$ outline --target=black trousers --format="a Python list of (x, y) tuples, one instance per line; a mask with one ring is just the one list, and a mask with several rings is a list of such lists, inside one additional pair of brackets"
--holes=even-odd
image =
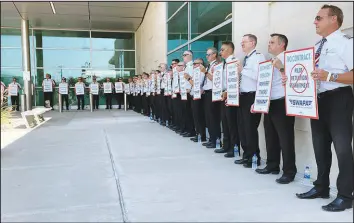
[(203, 107), (205, 119), (205, 123), (207, 130), (208, 128), (209, 138), (211, 133), (210, 126), (210, 113), (211, 108), (210, 107), (212, 103), (212, 92), (211, 90), (205, 90), (202, 96), (203, 98)]
[(15, 110), (18, 111), (19, 111), (19, 95), (15, 96), (11, 96), (12, 111), (13, 110), (17, 109)]
[(201, 99), (197, 100), (193, 100), (191, 101), (193, 116), (194, 123), (196, 132), (201, 135), (202, 139), (206, 137), (206, 126), (205, 121), (204, 102), (204, 98), (202, 95)]
[(50, 101), (50, 106), (53, 107), (54, 106), (53, 101), (53, 92), (43, 92), (44, 96), (44, 107), (45, 105), (45, 101), (48, 100)]
[(104, 94), (106, 98), (106, 109), (112, 109), (112, 93), (106, 93)]
[(250, 92), (248, 93), (240, 93), (240, 106), (238, 110), (238, 116), (237, 114), (239, 135), (240, 135), (241, 146), (244, 152), (243, 157), (249, 160), (248, 162), (252, 162), (251, 159), (255, 153), (260, 161), (259, 138), (258, 131), (258, 127), (260, 123), (261, 118), (261, 114), (252, 114), (250, 111), (251, 106), (254, 102), (255, 92)]
[(146, 93), (143, 93), (142, 96), (141, 100), (142, 98), (142, 104), (143, 114), (145, 114), (146, 116), (147, 112), (147, 100)]
[(192, 101), (192, 96), (191, 98), (190, 94), (187, 94), (187, 100), (181, 100), (182, 104), (182, 109), (183, 109), (181, 118), (183, 123), (182, 130), (184, 132), (195, 134), (195, 130), (194, 126), (192, 109), (191, 105)]
[(332, 158), (331, 145), (333, 141), (335, 151), (337, 155), (339, 171), (337, 182), (338, 196), (344, 199), (353, 200), (353, 149), (351, 144), (353, 135), (352, 129), (353, 101), (353, 93), (350, 87), (343, 87), (337, 89), (319, 94), (318, 101), (319, 120), (311, 119), (312, 138), (318, 172), (317, 179), (314, 183), (315, 187), (321, 190), (328, 190), (330, 185), (329, 176)]
[(185, 127), (185, 123), (183, 117), (184, 108), (184, 104), (182, 100), (181, 101), (181, 96), (178, 92), (177, 97), (175, 100), (175, 108), (176, 118), (177, 126), (178, 130), (184, 131)]
[(160, 100), (159, 104), (160, 116), (162, 122), (166, 122), (164, 121), (168, 120), (168, 113), (166, 100), (164, 94), (165, 90), (163, 89), (161, 89), (161, 94), (159, 96)]
[(206, 109), (208, 109), (209, 123), (210, 127), (209, 131), (210, 137), (209, 141), (215, 144), (216, 143), (216, 139), (219, 138), (221, 141), (221, 124), (220, 126), (221, 120), (221, 106), (222, 108), (224, 102), (216, 101), (218, 102), (212, 102), (212, 94), (207, 93), (206, 101)]
[(283, 160), (283, 174), (290, 177), (295, 177), (297, 170), (295, 162), (295, 150), (294, 133), (294, 129), (295, 117), (290, 116), (286, 116), (285, 99), (281, 98), (283, 99), (271, 100), (268, 114), (264, 114), (264, 124), (265, 136), (267, 152), (267, 166), (270, 169), (278, 169), (280, 164), (280, 159), (281, 153)]
[(238, 115), (238, 107), (232, 106), (226, 106), (224, 101), (222, 104), (221, 110), (222, 116), (223, 137), (223, 147), (228, 153), (233, 154), (233, 149), (236, 144), (239, 148), (240, 146), (240, 140), (238, 128), (237, 113)]
[(93, 93), (92, 97), (93, 95), (93, 105), (92, 105), (95, 110), (95, 108), (98, 109), (99, 105), (99, 95), (94, 95)]
[(80, 106), (83, 111), (84, 109), (84, 95), (77, 95), (78, 111), (80, 108)]
[(154, 101), (155, 95), (154, 97), (152, 92), (152, 95), (149, 96), (150, 110), (151, 108), (150, 114), (151, 112), (153, 119), (156, 114), (155, 111), (155, 106)]
[(166, 117), (170, 124), (171, 123), (172, 123), (173, 112), (172, 105), (172, 101), (171, 96), (165, 96), (166, 108), (167, 114), (166, 116), (168, 117)]
[(121, 106), (124, 100), (124, 93), (117, 93), (116, 96), (117, 103), (118, 107), (118, 109), (121, 109)]
[(134, 105), (133, 99), (133, 95), (132, 94), (128, 94), (127, 97), (127, 102), (128, 100), (127, 105), (129, 109), (132, 109)]
[(68, 95), (66, 94), (59, 94), (61, 95), (62, 105), (61, 104), (63, 110), (64, 103), (65, 101), (66, 109), (69, 110), (69, 104)]
[(171, 98), (172, 110), (172, 121), (174, 125), (178, 128), (180, 125), (179, 126), (178, 113), (178, 99), (177, 97), (172, 99)]

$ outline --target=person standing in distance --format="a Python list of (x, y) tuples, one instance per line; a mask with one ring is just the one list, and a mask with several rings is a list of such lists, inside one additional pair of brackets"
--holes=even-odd
[(352, 88), (347, 84), (338, 83), (337, 80), (342, 76), (353, 76), (353, 38), (346, 35), (340, 31), (344, 16), (342, 10), (336, 6), (332, 5), (323, 5), (317, 14), (314, 21), (316, 33), (323, 38), (315, 45), (315, 62), (319, 67), (312, 72), (313, 79), (320, 82), (318, 97), (318, 108), (319, 120), (311, 119), (312, 138), (318, 172), (317, 179), (314, 183), (314, 187), (306, 193), (296, 194), (298, 198), (302, 199), (325, 198), (329, 198), (329, 190), (330, 182), (329, 177), (332, 160), (331, 144), (333, 142), (338, 161), (339, 173), (337, 180), (337, 185), (338, 193), (336, 199), (326, 206), (322, 206), (322, 210), (333, 212), (341, 211), (352, 208), (353, 196), (353, 169), (352, 128), (352, 118), (354, 102)]

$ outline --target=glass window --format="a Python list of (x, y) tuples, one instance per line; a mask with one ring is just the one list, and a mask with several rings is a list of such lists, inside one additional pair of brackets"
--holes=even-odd
[(135, 52), (133, 51), (92, 51), (92, 67), (95, 68), (103, 68), (107, 69), (122, 68), (135, 68)]
[(168, 55), (168, 65), (170, 65), (171, 64), (173, 59), (180, 59), (178, 60), (183, 61), (183, 57), (182, 56), (184, 51), (189, 49), (188, 48), (187, 46), (184, 47)]
[(92, 49), (106, 50), (125, 49), (134, 50), (135, 48), (135, 40), (134, 33), (126, 33), (106, 32), (93, 32), (91, 33), (92, 41)]
[(186, 4), (168, 23), (168, 51), (170, 51), (174, 49), (180, 45), (187, 42), (188, 40), (188, 8)]
[(35, 44), (36, 48), (67, 48), (86, 49), (90, 49), (90, 35), (88, 31), (75, 31), (53, 30), (34, 30)]
[(170, 18), (176, 11), (179, 7), (185, 3), (183, 2), (178, 2), (170, 1), (172, 2), (167, 2), (168, 6), (168, 13), (167, 18)]
[(225, 21), (225, 19), (232, 11), (232, 2), (214, 2), (210, 1), (208, 2), (191, 2), (191, 39), (192, 39)]
[(36, 49), (36, 67), (40, 67), (53, 68), (61, 66), (65, 68), (79, 68), (90, 62), (90, 51), (88, 50), (56, 50), (40, 49)]
[(43, 79), (47, 73), (51, 75), (51, 78), (55, 81), (57, 85), (61, 82), (62, 77), (64, 77), (68, 80), (71, 78), (75, 78), (83, 76), (86, 74), (86, 70), (85, 68), (79, 69), (63, 69), (59, 67), (60, 68), (40, 68), (36, 69), (36, 77), (37, 75), (36, 82), (36, 87), (41, 87)]
[(230, 23), (213, 32), (191, 43), (191, 50), (192, 50), (194, 54), (194, 58), (202, 58), (206, 61), (206, 51), (208, 47), (215, 47), (219, 51), (221, 47), (222, 42), (225, 41), (232, 41), (232, 23)]
[(19, 29), (15, 29), (1, 28), (1, 47), (17, 47), (21, 48), (21, 30)]
[(18, 67), (22, 68), (22, 53), (21, 48), (1, 48), (1, 67)]
[(12, 82), (13, 77), (16, 77), (18, 83), (23, 87), (23, 72), (21, 68), (13, 68), (15, 69), (9, 68), (1, 68), (1, 81), (4, 82), (5, 85), (8, 86), (8, 84)]

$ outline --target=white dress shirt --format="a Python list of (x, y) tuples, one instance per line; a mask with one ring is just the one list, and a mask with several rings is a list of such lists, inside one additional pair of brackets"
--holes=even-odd
[[(211, 90), (212, 88), (213, 83), (212, 80), (210, 80), (206, 75), (205, 77), (204, 75), (203, 80), (201, 80), (206, 82), (202, 83), (203, 89), (204, 90)], [(208, 69), (207, 68), (207, 72), (211, 73), (210, 72), (213, 66), (214, 67), (217, 63), (217, 61), (215, 60), (211, 62)], [(205, 79), (204, 81), (204, 76), (205, 78)]]
[[(185, 69), (185, 73), (189, 74), (192, 78), (193, 76), (193, 61), (191, 61), (187, 63)], [(188, 89), (191, 90), (191, 95), (193, 95), (193, 93), (191, 89), (192, 89), (192, 87), (188, 80), (186, 80), (186, 84), (185, 85), (187, 91)]]
[[(271, 100), (274, 100), (279, 99), (285, 97), (285, 90), (283, 85), (282, 84), (281, 73), (278, 69), (274, 67), (273, 78), (272, 83), (271, 96)], [(276, 56), (282, 63), (284, 66), (284, 52), (283, 52)]]
[(162, 72), (161, 74), (162, 78), (161, 83), (161, 89), (165, 89), (167, 86), (167, 77), (168, 73), (166, 72)]
[(248, 57), (246, 61), (246, 63), (241, 72), (241, 75), (240, 92), (255, 92), (257, 87), (258, 70), (259, 64), (259, 63), (264, 61), (266, 60), (263, 54), (259, 53), (257, 53), (255, 49), (247, 55)]
[[(346, 35), (339, 30), (337, 30), (326, 37), (327, 40), (322, 47), (321, 54), (319, 59), (318, 68), (324, 70), (328, 72), (341, 74), (349, 71), (353, 69), (353, 38), (351, 38)], [(334, 82), (321, 81), (320, 84), (319, 92), (323, 92), (341, 87), (349, 86), (351, 85)], [(320, 42), (318, 42), (315, 47), (315, 53), (320, 44)]]

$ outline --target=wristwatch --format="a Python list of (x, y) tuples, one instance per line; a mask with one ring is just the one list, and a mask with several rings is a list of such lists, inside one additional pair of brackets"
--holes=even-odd
[(283, 73), (285, 71), (284, 68), (280, 68), (279, 71)]
[(336, 82), (336, 80), (337, 80), (339, 75), (337, 74), (339, 73), (333, 73), (331, 74), (332, 78), (331, 82)]

